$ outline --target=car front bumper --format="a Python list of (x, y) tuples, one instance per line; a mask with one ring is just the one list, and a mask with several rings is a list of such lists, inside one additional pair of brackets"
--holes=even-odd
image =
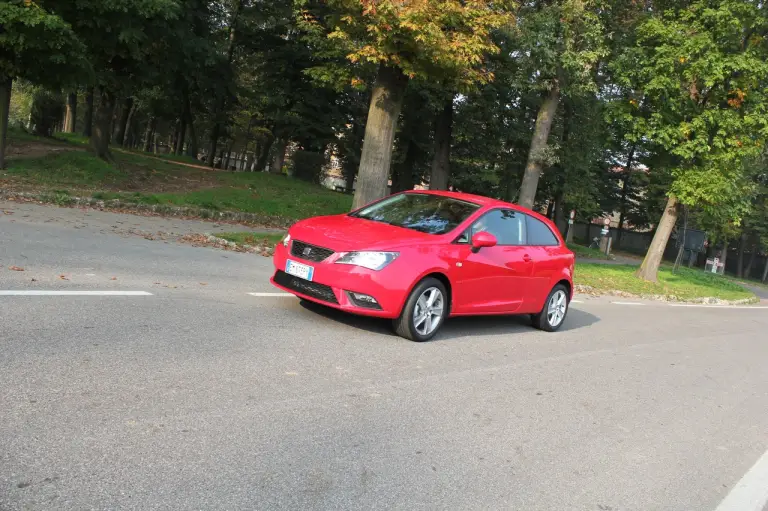
[[(396, 262), (381, 271), (375, 271), (355, 266), (322, 262), (313, 262), (289, 255), (288, 248), (278, 243), (273, 258), (275, 272), (270, 280), (275, 287), (305, 299), (355, 314), (386, 318), (395, 318), (399, 316), (409, 287), (398, 284), (401, 280), (396, 268), (392, 268)], [(312, 282), (285, 273), (287, 259), (313, 267)], [(350, 293), (358, 293), (370, 296), (376, 300), (377, 306), (356, 302)]]

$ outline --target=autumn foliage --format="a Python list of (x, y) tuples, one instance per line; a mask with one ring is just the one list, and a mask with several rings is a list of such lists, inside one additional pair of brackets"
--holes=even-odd
[(328, 5), (337, 14), (329, 20), (329, 38), (343, 45), (349, 60), (354, 63), (383, 64), (399, 68), (409, 77), (433, 77), (437, 74), (446, 74), (463, 83), (483, 83), (493, 79), (492, 73), (483, 66), (485, 56), (500, 51), (491, 38), (492, 31), (512, 26), (514, 22), (513, 2), (509, 0), (495, 1), (479, 0), (329, 0)]

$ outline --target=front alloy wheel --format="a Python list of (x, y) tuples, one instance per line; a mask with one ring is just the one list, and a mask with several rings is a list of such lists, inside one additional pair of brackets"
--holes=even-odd
[(428, 278), (418, 284), (411, 293), (399, 317), (392, 323), (397, 334), (413, 341), (421, 342), (429, 340), (435, 335), (442, 324), (448, 312), (448, 306), (447, 293), (444, 285), (438, 279)]

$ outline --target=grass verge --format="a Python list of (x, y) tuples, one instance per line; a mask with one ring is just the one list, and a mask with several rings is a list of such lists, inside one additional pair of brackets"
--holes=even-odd
[(14, 142), (23, 148), (26, 143), (35, 148), (9, 159), (8, 169), (0, 172), (0, 188), (17, 192), (34, 192), (42, 196), (55, 196), (61, 198), (56, 203), (64, 203), (66, 197), (91, 197), (104, 201), (118, 199), (122, 202), (148, 206), (163, 206), (189, 208), (219, 212), (233, 212), (251, 214), (261, 218), (279, 220), (280, 225), (313, 216), (337, 214), (349, 211), (353, 197), (285, 176), (259, 172), (231, 172), (192, 167), (161, 157), (113, 149), (114, 163), (107, 163), (79, 146), (86, 142), (80, 135), (58, 134), (59, 139), (45, 139), (22, 133), (12, 133)]
[(610, 293), (618, 291), (638, 296), (661, 297), (672, 300), (692, 301), (710, 298), (732, 301), (756, 299), (754, 294), (730, 280), (695, 269), (681, 268), (674, 275), (669, 267), (660, 267), (658, 274), (658, 283), (646, 282), (633, 276), (638, 267), (631, 265), (609, 265), (585, 263), (577, 263), (574, 281), (576, 285), (588, 286), (597, 292)]

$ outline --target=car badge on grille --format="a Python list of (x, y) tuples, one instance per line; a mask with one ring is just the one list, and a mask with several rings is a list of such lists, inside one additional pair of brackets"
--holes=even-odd
[(308, 256), (311, 254), (312, 250), (310, 247), (305, 247), (302, 252), (303, 256)]

